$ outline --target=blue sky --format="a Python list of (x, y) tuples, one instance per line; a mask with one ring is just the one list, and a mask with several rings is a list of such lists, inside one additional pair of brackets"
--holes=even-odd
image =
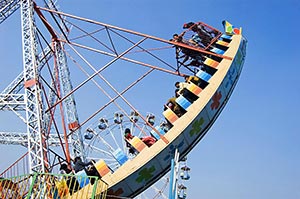
[[(124, 0), (120, 1), (105, 0), (101, 1), (89, 0), (82, 1), (73, 0), (71, 1), (59, 1), (60, 9), (65, 12), (152, 35), (166, 39), (170, 38), (173, 33), (180, 32), (183, 23), (191, 21), (202, 21), (222, 31), (221, 21), (225, 19), (235, 25), (243, 27), (243, 35), (248, 39), (247, 55), (243, 70), (239, 81), (227, 105), (207, 135), (191, 152), (188, 157), (188, 164), (191, 169), (191, 178), (186, 184), (188, 188), (188, 198), (227, 199), (263, 199), (267, 198), (278, 199), (300, 199), (300, 128), (298, 124), (300, 108), (299, 103), (300, 91), (299, 76), (300, 72), (298, 59), (300, 54), (298, 43), (300, 10), (300, 2), (295, 0), (279, 1), (240, 1), (232, 0), (224, 1), (218, 0), (204, 1), (188, 0), (184, 1), (134, 0)], [(21, 35), (20, 30), (19, 10), (12, 17), (0, 25), (0, 40), (1, 44), (0, 53), (2, 62), (0, 66), (2, 77), (0, 81), (1, 89), (22, 70), (14, 66), (22, 63), (21, 54)], [(22, 153), (14, 150), (9, 161), (0, 162), (1, 171)], [(13, 125), (12, 121), (7, 121), (4, 117), (0, 117), (0, 126)], [(9, 151), (8, 147), (1, 146), (1, 151)]]

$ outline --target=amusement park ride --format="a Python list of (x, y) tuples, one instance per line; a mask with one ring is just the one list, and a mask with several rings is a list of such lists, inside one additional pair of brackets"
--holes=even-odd
[[(15, 10), (21, 9), (23, 68), (22, 73), (13, 80), (0, 94), (0, 111), (13, 113), (27, 126), (23, 133), (6, 132), (0, 131), (0, 143), (8, 145), (20, 145), (27, 148), (27, 153), (1, 174), (0, 193), (1, 198), (135, 198), (152, 185), (163, 179), (165, 174), (172, 170), (173, 177), (167, 180), (172, 185), (175, 173), (179, 174), (181, 179), (188, 180), (190, 168), (185, 165), (178, 169), (179, 162), (184, 162), (187, 155), (204, 136), (217, 118), (226, 104), (239, 78), (246, 55), (246, 39), (242, 37), (241, 30), (224, 21), (224, 33), (202, 22), (190, 23), (185, 24), (183, 32), (167, 40), (58, 11), (54, 2), (44, 0), (45, 7), (32, 0), (2, 0), (0, 4), (0, 23), (4, 22)], [(96, 169), (96, 175), (86, 176), (86, 169), (78, 172), (74, 175), (59, 174), (62, 163), (66, 163), (69, 169), (74, 168), (74, 157), (80, 157), (83, 162), (91, 162), (90, 166)], [(185, 185), (170, 188), (169, 198), (185, 198)], [(24, 159), (29, 167), (23, 167), (23, 173), (11, 173)], [(73, 188), (67, 183), (72, 176), (81, 185), (72, 193)], [(176, 96), (172, 98), (175, 88), (169, 89), (177, 82), (184, 82), (186, 77), (190, 77), (177, 91)], [(162, 192), (159, 188), (157, 192), (164, 198)], [(156, 104), (161, 104), (158, 110)], [(174, 188), (178, 194), (174, 195)]]

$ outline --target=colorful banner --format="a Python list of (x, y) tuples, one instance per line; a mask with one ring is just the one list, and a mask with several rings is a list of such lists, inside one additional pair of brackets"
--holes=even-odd
[(235, 27), (227, 21), (225, 20), (223, 21), (222, 22), (222, 23), (224, 27), (226, 34), (232, 35), (237, 34), (235, 35), (240, 35), (242, 32), (242, 28), (237, 28)]

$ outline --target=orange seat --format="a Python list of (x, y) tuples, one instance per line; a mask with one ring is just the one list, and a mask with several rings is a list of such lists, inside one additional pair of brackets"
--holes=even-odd
[(206, 61), (205, 59), (204, 64), (212, 67), (215, 68), (219, 65), (219, 62), (216, 61), (210, 58), (206, 58)]
[(189, 82), (188, 86), (185, 88), (196, 95), (201, 94), (199, 93), (203, 90), (202, 89), (193, 83), (191, 82)]
[(134, 137), (128, 142), (139, 152), (140, 152), (146, 147), (147, 147), (145, 143), (139, 138), (135, 136), (136, 137)]
[(108, 173), (110, 172), (110, 170), (106, 164), (104, 160), (100, 159), (102, 160), (100, 160), (94, 164), (94, 165), (101, 177), (102, 177)]
[(168, 109), (164, 111), (163, 114), (167, 120), (171, 123), (173, 123), (179, 118), (170, 108), (166, 108)]
[(226, 48), (229, 44), (230, 43), (220, 40), (219, 40), (215, 43), (223, 46), (226, 46)]

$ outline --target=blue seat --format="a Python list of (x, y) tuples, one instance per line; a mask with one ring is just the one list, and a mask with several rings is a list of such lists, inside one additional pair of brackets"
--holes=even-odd
[(119, 148), (117, 149), (113, 152), (113, 155), (120, 165), (123, 165), (128, 159), (128, 158), (124, 152)]
[(77, 179), (77, 180), (79, 183), (81, 188), (89, 184), (89, 182), (90, 182), (88, 177), (85, 171), (83, 170), (80, 171), (76, 173)]
[(229, 35), (223, 34), (222, 33), (221, 38), (226, 39), (230, 39), (231, 41), (231, 36)]
[(218, 48), (215, 47), (210, 51), (215, 53), (218, 54), (222, 54), (222, 55), (226, 52)]
[(196, 74), (196, 76), (205, 81), (208, 82), (208, 81), (211, 77), (211, 75), (201, 70), (199, 70)]
[(177, 96), (176, 103), (186, 110), (191, 104), (192, 103), (188, 101), (184, 96), (180, 95), (178, 98)]
[(156, 126), (155, 129), (161, 134), (159, 135), (156, 131), (152, 130), (150, 133), (152, 137), (153, 137), (157, 140), (161, 139), (160, 138), (160, 135), (164, 135), (165, 133), (163, 129), (159, 126)]

